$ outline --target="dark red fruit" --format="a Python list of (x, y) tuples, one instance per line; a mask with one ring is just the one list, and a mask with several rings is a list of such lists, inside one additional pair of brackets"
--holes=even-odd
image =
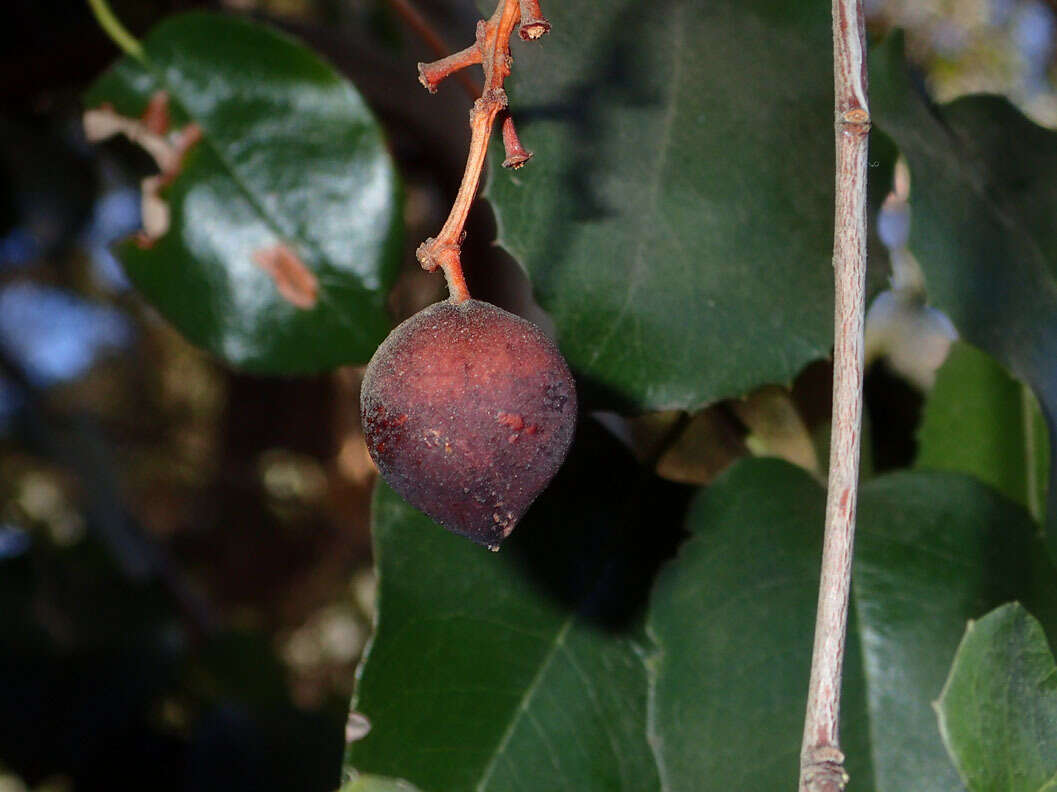
[(367, 367), (361, 395), (361, 414), (369, 451), (387, 483), (413, 505), (450, 530), (496, 550), (561, 466), (573, 437), (577, 410), (575, 386), (567, 365), (554, 344), (534, 324), (482, 301), (468, 300), (461, 303), (446, 301), (431, 305), (398, 326), (380, 346)]

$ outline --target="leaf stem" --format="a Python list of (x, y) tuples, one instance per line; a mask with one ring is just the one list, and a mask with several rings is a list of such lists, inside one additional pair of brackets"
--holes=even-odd
[(839, 744), (839, 715), (841, 682), (849, 602), (861, 438), (866, 249), (866, 194), (868, 138), (871, 122), (867, 104), (865, 30), (862, 0), (832, 0), (834, 58), (836, 163), (836, 195), (833, 263), (835, 274), (835, 326), (833, 409), (828, 491), (819, 597), (801, 759), (800, 792), (840, 792), (848, 781)]
[(123, 25), (110, 8), (105, 0), (88, 0), (88, 4), (101, 28), (117, 46), (127, 54), (142, 62), (146, 60), (145, 53), (140, 43)]
[[(440, 267), (445, 272), (452, 300), (462, 302), (470, 298), (462, 271), (460, 252), (466, 221), (477, 192), (491, 134), (497, 116), (507, 110), (507, 99), (503, 84), (511, 69), (509, 37), (522, 18), (522, 9), (531, 14), (532, 29), (522, 37), (535, 38), (549, 30), (549, 24), (540, 15), (538, 2), (500, 0), (490, 20), (479, 22), (474, 45), (434, 63), (419, 65), (420, 78), (427, 89), (433, 90), (441, 80), (467, 66), (480, 63), (484, 73), (483, 94), (475, 101), (470, 114), (471, 142), (462, 181), (447, 220), (437, 236), (428, 239), (417, 249), (417, 257), (424, 269), (431, 272)], [(507, 151), (507, 162), (513, 167), (523, 164), (531, 155), (520, 145), (512, 121), (504, 124), (504, 140)]]

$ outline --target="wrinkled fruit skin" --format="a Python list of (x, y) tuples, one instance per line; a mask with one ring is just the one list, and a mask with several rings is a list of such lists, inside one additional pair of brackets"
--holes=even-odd
[(367, 367), (361, 394), (361, 415), (369, 451), (386, 482), (412, 505), (452, 531), (496, 550), (561, 466), (574, 435), (577, 406), (574, 382), (568, 366), (554, 344), (534, 324), (482, 301), (468, 300), (458, 304), (448, 301), (433, 304), (398, 326), (380, 346)]

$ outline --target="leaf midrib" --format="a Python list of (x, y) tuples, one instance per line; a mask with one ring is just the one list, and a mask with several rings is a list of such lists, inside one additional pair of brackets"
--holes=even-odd
[(646, 245), (647, 231), (654, 222), (652, 218), (656, 216), (661, 183), (661, 175), (666, 167), (678, 107), (684, 68), (683, 63), (683, 51), (685, 44), (684, 4), (677, 4), (672, 15), (672, 25), (674, 29), (673, 56), (673, 72), (669, 82), (671, 93), (662, 123), (661, 141), (658, 147), (658, 155), (647, 200), (648, 210), (637, 215), (642, 221), (638, 235), (638, 242), (627, 282), (627, 292), (625, 300), (617, 314), (609, 324), (609, 331), (598, 343), (588, 365), (593, 366), (612, 341), (633, 301), (642, 279), (643, 255)]
[(484, 768), (482, 777), (474, 788), (474, 792), (484, 792), (495, 770), (500, 758), (504, 755), (515, 730), (525, 713), (559, 651), (564, 647), (566, 638), (575, 621), (575, 614), (570, 614), (564, 621), (561, 627), (555, 634), (550, 647), (541, 662), (540, 666), (532, 680), (522, 695), (515, 710), (488, 763)]

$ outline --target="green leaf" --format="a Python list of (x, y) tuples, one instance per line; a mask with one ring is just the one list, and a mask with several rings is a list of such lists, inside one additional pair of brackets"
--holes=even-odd
[(257, 372), (304, 373), (367, 360), (391, 326), (384, 303), (399, 261), (399, 182), (378, 124), (354, 87), (296, 41), (262, 26), (231, 17), (194, 13), (166, 19), (144, 39), (145, 62), (125, 57), (93, 84), (84, 101), (96, 111), (109, 106), (124, 119), (138, 119), (158, 92), (165, 91), (173, 133), (201, 128), (201, 139), (189, 148), (175, 178), (160, 194), (171, 210), (168, 228), (151, 244), (124, 243), (117, 253), (140, 292), (187, 337), (237, 367)]
[(926, 402), (922, 423), (917, 436), (919, 449), (915, 464), (918, 468), (964, 472), (973, 475), (1022, 505), (1037, 519), (1041, 520), (1044, 510), (1049, 463), (1046, 427), (1037, 403), (1030, 391), (1014, 379), (990, 356), (964, 343), (956, 343), (938, 374), (935, 385)]
[[(979, 96), (961, 99), (938, 108), (931, 106), (912, 82), (903, 54), (901, 37), (895, 37), (871, 54), (871, 99), (875, 121), (896, 143), (910, 165), (912, 226), (909, 245), (925, 273), (930, 300), (949, 315), (964, 339), (993, 355), (1035, 392), (1050, 428), (1051, 459), (1055, 448), (1054, 420), (1057, 415), (1057, 281), (1057, 155), (1057, 135), (1030, 122), (1003, 98)], [(1052, 509), (1048, 519), (1048, 547), (1057, 558), (1057, 513)], [(1057, 468), (1051, 467), (1050, 488), (1052, 492)]]
[(487, 194), (498, 215), (499, 241), (529, 273), (539, 301), (555, 320), (563, 354), (606, 403), (643, 409), (696, 408), (765, 383), (788, 382), (808, 361), (828, 356), (832, 337), (833, 108), (829, 8), (822, 4), (672, 0), (659, 5), (627, 0), (568, 0), (547, 9), (553, 29), (543, 41), (518, 46), (510, 89), (513, 114), (523, 141), (537, 156), (516, 173), (498, 168), (502, 155), (494, 149)]
[(970, 792), (1032, 792), (1057, 789), (1057, 667), (1041, 625), (1018, 603), (1002, 606), (978, 621), (970, 623), (956, 655), (946, 686), (936, 707), (942, 736)]
[[(651, 733), (667, 790), (704, 792), (734, 789), (782, 789), (797, 777), (818, 582), (819, 553), (825, 504), (823, 492), (807, 472), (777, 460), (762, 459), (739, 463), (694, 500), (687, 522), (693, 535), (658, 581), (650, 605), (647, 629), (658, 649), (651, 659)], [(844, 702), (844, 719), (861, 722), (865, 717), (858, 645), (849, 641)], [(861, 776), (869, 775), (870, 750), (860, 734), (844, 730), (845, 749), (856, 788), (861, 790)]]
[[(374, 536), (380, 588), (377, 630), (361, 671), (353, 707), (372, 723), (368, 734), (348, 747), (346, 769), (406, 778), (426, 792), (470, 792), (623, 790), (641, 792), (660, 789), (654, 761), (645, 737), (647, 674), (640, 657), (641, 613), (651, 574), (673, 537), (683, 489), (641, 473), (629, 456), (591, 426), (583, 426), (567, 465), (496, 556), (442, 529), (381, 485), (374, 504)], [(647, 514), (657, 522), (654, 531), (642, 532)]]
[(853, 589), (870, 711), (869, 727), (878, 790), (953, 790), (959, 785), (940, 740), (931, 704), (938, 696), (965, 622), (1004, 602), (1018, 598), (1052, 619), (1057, 575), (1038, 539), (1036, 527), (1024, 510), (968, 476), (937, 472), (891, 474), (871, 481), (861, 494)]
[[(651, 659), (651, 734), (668, 790), (781, 789), (796, 775), (811, 651), (825, 495), (808, 474), (781, 461), (753, 460), (740, 463), (697, 498), (687, 520), (693, 536), (658, 581), (646, 623), (657, 648)], [(842, 709), (842, 745), (856, 790), (949, 792), (960, 787), (944, 748), (929, 704), (938, 696), (965, 621), (1012, 597), (1038, 598), (1038, 578), (1054, 577), (1049, 565), (1033, 570), (1033, 527), (1026, 513), (969, 477), (939, 473), (906, 473), (874, 478), (861, 493)]]

